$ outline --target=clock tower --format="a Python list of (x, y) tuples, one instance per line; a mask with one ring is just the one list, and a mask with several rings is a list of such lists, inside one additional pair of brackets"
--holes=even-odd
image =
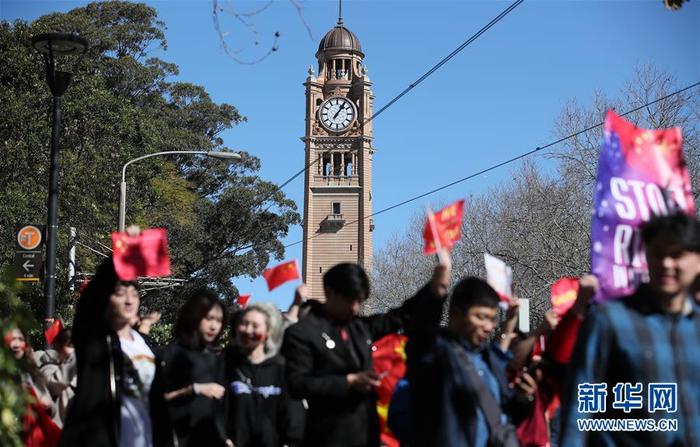
[(328, 269), (341, 262), (357, 263), (369, 271), (371, 266), (373, 222), (370, 218), (372, 195), (372, 122), (366, 122), (372, 115), (372, 97), (371, 86), (363, 60), (364, 56), (358, 38), (344, 25), (341, 17), (336, 25), (321, 40), (316, 56), (318, 63), (318, 75), (310, 67), (308, 78), (304, 84), (306, 92), (305, 157), (306, 161), (303, 230), (304, 234), (302, 267), (304, 280), (312, 298), (324, 299), (322, 276)]

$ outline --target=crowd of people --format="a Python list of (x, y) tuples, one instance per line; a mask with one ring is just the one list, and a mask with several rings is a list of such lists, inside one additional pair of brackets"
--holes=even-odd
[[(594, 275), (581, 276), (575, 304), (561, 317), (547, 312), (540, 327), (528, 334), (517, 332), (517, 300), (501, 312), (501, 298), (485, 280), (470, 276), (453, 282), (450, 255), (442, 254), (426, 284), (399, 307), (380, 315), (360, 316), (361, 305), (370, 296), (370, 280), (360, 265), (343, 263), (330, 268), (323, 277), (324, 301), (308, 299), (305, 287), (298, 287), (291, 308), (283, 313), (271, 305), (253, 303), (229, 316), (218, 296), (208, 289), (193, 290), (180, 309), (169, 346), (154, 346), (139, 318), (138, 283), (120, 281), (110, 259), (101, 264), (78, 301), (72, 329), (63, 329), (49, 350), (33, 352), (25, 333), (15, 327), (6, 331), (5, 342), (23, 368), (20, 380), (34, 399), (25, 430), (27, 445), (91, 446), (380, 447), (381, 439), (376, 390), (387, 372), (376, 371), (372, 364), (373, 343), (390, 333), (406, 334), (406, 374), (394, 391), (387, 420), (397, 445), (416, 447), (593, 445), (700, 446), (700, 309), (696, 292), (700, 269), (700, 223), (683, 214), (652, 219), (641, 228), (650, 278), (633, 295), (598, 304), (592, 302), (598, 285)], [(674, 430), (581, 429), (581, 421), (603, 418), (650, 420), (675, 419)], [(650, 384), (674, 384), (677, 394), (666, 395), (664, 413), (638, 401)], [(582, 386), (597, 385), (606, 390), (597, 412), (584, 405)], [(228, 340), (221, 340), (228, 324)]]

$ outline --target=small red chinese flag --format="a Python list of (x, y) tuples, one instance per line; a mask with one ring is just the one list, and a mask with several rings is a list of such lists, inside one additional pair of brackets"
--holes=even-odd
[(562, 317), (573, 305), (577, 297), (579, 286), (579, 282), (578, 278), (570, 277), (563, 277), (551, 285), (551, 300), (552, 308), (559, 317)]
[(439, 237), (438, 245), (442, 248), (451, 250), (455, 244), (461, 237), (461, 227), (463, 216), (464, 200), (458, 200), (452, 204), (438, 211), (433, 214), (433, 227), (431, 230), (431, 221), (430, 216), (426, 219), (426, 223), (423, 236), (425, 242), (424, 253), (428, 255), (436, 253), (438, 250), (435, 241), (435, 237)]
[(130, 236), (126, 233), (112, 232), (113, 258), (115, 271), (120, 279), (126, 281), (132, 281), (140, 277), (161, 277), (170, 275), (170, 261), (168, 251), (167, 231), (163, 228), (155, 228), (142, 231), (139, 236)]
[(265, 269), (262, 274), (267, 283), (269, 291), (271, 291), (282, 284), (288, 281), (300, 278), (296, 260), (285, 262), (275, 267), (269, 269)]
[(45, 330), (44, 334), (48, 344), (52, 345), (55, 338), (60, 333), (63, 328), (63, 323), (59, 318), (55, 318), (52, 324)]
[(236, 304), (238, 304), (241, 308), (245, 308), (247, 305), (252, 295), (250, 294), (245, 294), (243, 295), (239, 295), (239, 296), (236, 300)]

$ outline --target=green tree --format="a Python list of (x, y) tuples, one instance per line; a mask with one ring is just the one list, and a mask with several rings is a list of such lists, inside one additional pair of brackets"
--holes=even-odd
[[(46, 15), (33, 22), (0, 22), (0, 56), (6, 62), (0, 66), (0, 143), (3, 155), (0, 160), (0, 263), (12, 262), (14, 227), (21, 224), (45, 222), (48, 181), (51, 96), (44, 79), (44, 62), (30, 44), (31, 36), (48, 31), (78, 32), (91, 43), (87, 53), (72, 65), (75, 80), (64, 96), (59, 215), (58, 305), (60, 315), (69, 318), (74, 297), (69, 293), (66, 274), (69, 227), (76, 227), (79, 241), (104, 253), (111, 244), (109, 234), (116, 227), (121, 166), (139, 155), (167, 150), (228, 150), (219, 134), (245, 120), (233, 105), (214, 103), (204, 87), (176, 80), (179, 67), (150, 55), (155, 48), (167, 49), (164, 33), (165, 24), (158, 20), (156, 10), (143, 4), (111, 1), (93, 3), (67, 12)], [(279, 239), (287, 234), (289, 226), (301, 222), (295, 206), (275, 185), (259, 177), (260, 160), (244, 152), (242, 161), (232, 164), (205, 158), (179, 157), (146, 159), (128, 173), (128, 221), (147, 227), (160, 226), (168, 228), (173, 276), (188, 279), (186, 287), (207, 285), (217, 290), (224, 299), (234, 299), (238, 293), (229, 281), (240, 274), (258, 275), (271, 257), (280, 259), (285, 252)], [(145, 308), (159, 308), (169, 323), (179, 303), (183, 289), (149, 292), (144, 299)], [(38, 316), (43, 313), (42, 291), (35, 285), (21, 294)], [(78, 271), (91, 272), (102, 257), (79, 247)]]
[[(0, 349), (0, 446), (19, 447), (24, 445), (20, 436), (22, 428), (22, 415), (25, 413), (30, 396), (22, 386), (20, 378), (22, 371), (21, 366), (17, 361), (8, 346), (3, 343)], [(20, 285), (13, 280), (14, 273), (8, 269), (4, 269), (0, 278), (0, 314), (12, 316), (1, 320), (3, 337), (10, 329), (21, 328), (25, 334), (29, 334), (29, 330), (37, 326), (28, 307), (16, 296)]]

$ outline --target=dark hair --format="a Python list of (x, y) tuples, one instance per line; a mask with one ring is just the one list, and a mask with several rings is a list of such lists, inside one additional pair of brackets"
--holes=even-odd
[(459, 282), (455, 287), (452, 293), (450, 309), (455, 308), (464, 313), (470, 308), (474, 306), (481, 306), (497, 308), (500, 300), (496, 291), (485, 281), (476, 277), (466, 277)]
[(683, 213), (677, 213), (672, 215), (655, 217), (641, 225), (641, 234), (644, 244), (648, 246), (659, 234), (663, 234), (673, 242), (679, 245), (685, 250), (693, 252), (700, 253), (700, 229), (698, 221), (695, 218)]
[(235, 310), (229, 319), (229, 337), (235, 337), (235, 333), (236, 329), (243, 317), (245, 313), (245, 308), (240, 308), (242, 309)]
[(44, 386), (46, 385), (46, 379), (40, 371), (39, 366), (35, 357), (33, 348), (27, 331), (14, 324), (4, 331), (5, 338), (11, 332), (15, 330), (19, 331), (24, 339), (25, 343), (25, 348), (23, 356), (19, 361), (22, 366), (30, 375), (33, 381), (38, 384)]
[(357, 264), (353, 263), (340, 263), (328, 270), (323, 276), (323, 286), (346, 298), (353, 298), (363, 293), (366, 300), (369, 296), (370, 288), (369, 279), (363, 268)]
[[(209, 289), (203, 288), (194, 290), (189, 294), (187, 299), (180, 309), (178, 315), (173, 331), (174, 339), (185, 348), (199, 350), (204, 349), (206, 346), (199, 333), (198, 329), (201, 322), (211, 310), (211, 309), (218, 305), (222, 310), (223, 316), (222, 323), (226, 321), (226, 308), (215, 293)], [(216, 344), (223, 330), (223, 323), (221, 330), (212, 344)]]
[(108, 258), (98, 266), (94, 275), (82, 292), (78, 301), (72, 330), (74, 344), (79, 344), (84, 340), (97, 334), (106, 334), (112, 330), (107, 315), (107, 311), (111, 296), (119, 285), (131, 285), (138, 289), (138, 284), (134, 282), (126, 282), (119, 279), (115, 271), (112, 259)]
[(58, 350), (68, 345), (72, 342), (72, 331), (70, 328), (64, 327), (56, 336), (53, 342), (53, 347)]

